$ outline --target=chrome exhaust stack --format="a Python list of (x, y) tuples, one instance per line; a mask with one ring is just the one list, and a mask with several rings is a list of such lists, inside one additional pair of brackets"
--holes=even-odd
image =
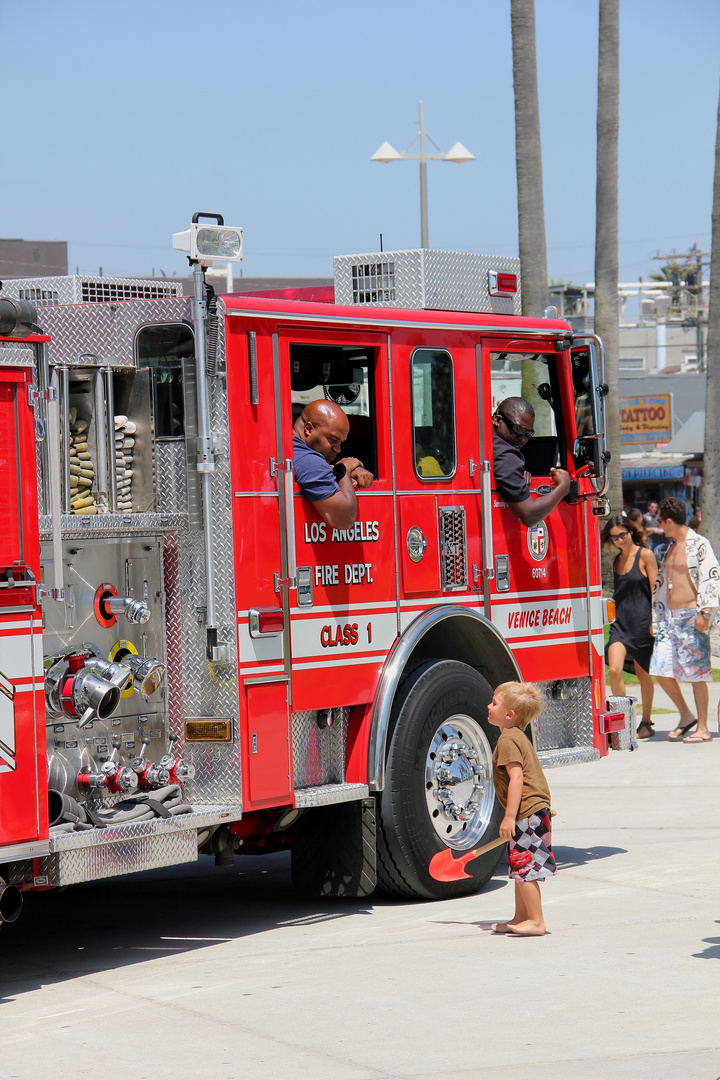
[(17, 920), (22, 910), (23, 904), (23, 895), (21, 891), (17, 886), (6, 884), (4, 880), (0, 877), (0, 923), (11, 923)]

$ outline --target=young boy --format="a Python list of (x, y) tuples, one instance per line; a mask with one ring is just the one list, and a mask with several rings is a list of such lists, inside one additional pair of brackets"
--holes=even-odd
[(515, 913), (509, 921), (491, 924), (494, 933), (511, 933), (522, 936), (538, 936), (544, 934), (546, 929), (542, 909), (539, 881), (557, 873), (551, 842), (550, 792), (534, 747), (522, 730), (542, 709), (542, 697), (534, 684), (506, 682), (497, 687), (492, 701), (488, 707), (489, 722), (501, 730), (493, 755), (493, 780), (498, 798), (506, 811), (499, 830), (500, 836), (509, 840), (508, 857), (509, 875), (515, 882)]

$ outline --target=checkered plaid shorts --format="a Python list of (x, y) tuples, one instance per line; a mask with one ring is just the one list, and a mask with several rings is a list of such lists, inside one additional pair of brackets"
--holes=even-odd
[(509, 877), (516, 881), (540, 880), (557, 874), (556, 864), (551, 844), (551, 816), (549, 807), (516, 822), (515, 837), (509, 842), (508, 855)]

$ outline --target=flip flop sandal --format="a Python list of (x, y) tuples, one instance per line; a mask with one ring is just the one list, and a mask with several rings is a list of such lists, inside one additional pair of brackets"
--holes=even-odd
[[(691, 729), (697, 725), (697, 719), (694, 719), (687, 724), (678, 727), (674, 729), (668, 735), (669, 741), (684, 741), (684, 737)], [(673, 733), (677, 731), (677, 735)]]
[[(643, 740), (651, 738), (655, 736), (656, 732), (653, 724), (646, 722), (642, 722), (637, 730), (637, 738)], [(643, 735), (643, 729), (645, 729), (645, 733)]]
[(712, 741), (710, 734), (702, 735), (696, 732), (692, 735), (687, 736), (681, 741), (686, 744), (691, 744), (708, 743)]

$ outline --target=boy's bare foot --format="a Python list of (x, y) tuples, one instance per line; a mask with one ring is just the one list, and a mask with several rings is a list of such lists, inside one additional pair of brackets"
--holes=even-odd
[(493, 933), (502, 934), (512, 933), (508, 922), (497, 922), (491, 924), (491, 929)]
[(545, 934), (546, 928), (544, 922), (538, 923), (531, 920), (526, 920), (516, 923), (508, 923), (507, 925), (510, 932), (518, 936), (541, 936)]

